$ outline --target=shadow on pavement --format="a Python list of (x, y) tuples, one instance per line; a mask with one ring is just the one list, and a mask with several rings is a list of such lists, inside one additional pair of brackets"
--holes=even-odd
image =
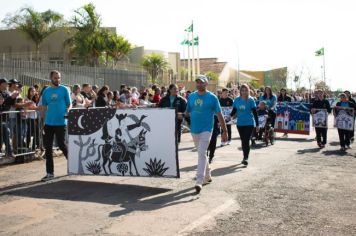
[(184, 203), (188, 203), (199, 199), (198, 195), (195, 192), (194, 187), (186, 189), (180, 191), (165, 195), (156, 197), (141, 201), (137, 199), (133, 198), (128, 199), (119, 206), (125, 209), (114, 211), (109, 214), (109, 217), (119, 217), (130, 213), (136, 211), (151, 211), (167, 207)]
[(340, 142), (337, 142), (333, 141), (335, 142), (330, 142), (329, 145), (332, 146), (339, 146), (340, 144)]
[(211, 173), (212, 176), (214, 177), (219, 176), (223, 176), (231, 173), (235, 173), (241, 171), (241, 169), (243, 169), (247, 167), (245, 166), (240, 164), (236, 164), (236, 165), (229, 166), (212, 170)]
[(297, 154), (314, 153), (316, 153), (320, 151), (322, 149), (318, 148), (311, 148), (309, 149), (305, 149), (297, 150)]
[(30, 187), (19, 190), (15, 190), (6, 194), (9, 195), (45, 199), (51, 199), (71, 201), (88, 202), (98, 203), (112, 205), (123, 204), (127, 202), (136, 202), (143, 198), (149, 197), (171, 191), (171, 189), (161, 188), (156, 188), (143, 186), (120, 184), (87, 181), (69, 180), (61, 180), (59, 181), (37, 186)]
[(284, 142), (282, 141), (288, 141), (303, 142), (312, 142), (316, 141), (314, 139), (298, 138), (284, 138), (280, 137), (278, 138), (277, 136), (276, 140)]
[(184, 151), (191, 150), (195, 149), (195, 146), (191, 147), (179, 148), (178, 151)]
[(348, 151), (334, 150), (325, 150), (327, 151), (323, 151), (322, 154), (324, 154), (326, 156), (350, 156), (354, 157), (353, 156), (352, 154), (347, 152)]
[(197, 169), (197, 165), (192, 165), (194, 166), (183, 167), (185, 168), (180, 168), (181, 173), (182, 172), (186, 172), (193, 171)]

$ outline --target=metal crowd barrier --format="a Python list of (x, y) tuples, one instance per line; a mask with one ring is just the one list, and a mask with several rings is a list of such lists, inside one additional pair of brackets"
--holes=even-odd
[(44, 124), (43, 120), (39, 111), (31, 110), (22, 110), (20, 111), (13, 111), (1, 112), (0, 115), (1, 126), (0, 129), (0, 157), (21, 157), (30, 156), (35, 157), (36, 151), (43, 150), (43, 130)]

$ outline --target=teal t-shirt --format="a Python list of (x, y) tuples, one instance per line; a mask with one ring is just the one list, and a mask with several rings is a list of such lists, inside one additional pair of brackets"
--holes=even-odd
[(277, 111), (276, 105), (273, 109), (272, 107), (275, 102), (277, 102), (277, 97), (274, 95), (273, 95), (268, 99), (267, 97), (263, 96), (261, 97), (260, 101), (265, 101), (265, 102), (268, 107), (268, 109), (270, 109), (274, 111)]
[(204, 95), (199, 95), (198, 92), (194, 92), (189, 96), (187, 104), (187, 112), (190, 113), (191, 124), (190, 128), (192, 134), (198, 134), (204, 132), (212, 132), (213, 128), (214, 118), (214, 114), (221, 112), (221, 108), (217, 97), (211, 92), (207, 91)]
[(46, 88), (42, 96), (42, 104), (43, 106), (47, 106), (47, 110), (45, 116), (45, 123), (46, 125), (55, 126), (62, 126), (67, 125), (67, 121), (65, 118), (65, 116), (67, 112), (67, 108), (70, 106), (71, 102), (69, 91), (65, 86), (59, 85), (61, 86), (55, 87), (57, 88), (50, 87)]
[(252, 109), (256, 108), (256, 103), (254, 99), (250, 97), (246, 99), (242, 99), (241, 97), (237, 97), (234, 101), (233, 106), (236, 110), (236, 122), (237, 126), (251, 126), (249, 125), (255, 126), (256, 124), (253, 114)]
[(341, 107), (345, 107), (345, 108), (349, 107), (349, 103), (347, 102), (341, 102), (340, 105)]
[(174, 100), (177, 98), (175, 96), (170, 96), (170, 107), (173, 108), (173, 106)]

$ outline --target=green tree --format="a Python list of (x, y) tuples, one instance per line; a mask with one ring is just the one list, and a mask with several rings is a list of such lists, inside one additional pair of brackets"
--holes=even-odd
[(151, 53), (153, 54), (145, 55), (142, 60), (141, 65), (145, 67), (145, 68), (149, 74), (152, 80), (152, 83), (155, 83), (159, 78), (163, 71), (167, 70), (169, 68), (169, 64), (166, 60), (163, 55), (155, 53)]
[(107, 64), (110, 56), (113, 60), (115, 66), (117, 63), (122, 57), (127, 55), (130, 51), (132, 47), (130, 43), (130, 42), (120, 35), (114, 34), (108, 31), (106, 36), (105, 46), (106, 58), (106, 62)]
[(259, 85), (259, 83), (257, 81), (253, 80), (252, 79), (249, 83), (249, 86), (255, 89), (258, 89)]
[(101, 19), (99, 14), (95, 11), (95, 7), (91, 2), (78, 9), (74, 11), (75, 14), (70, 22), (71, 26), (75, 29), (73, 36), (66, 41), (64, 45), (69, 45), (70, 50), (72, 54), (76, 55), (82, 63), (86, 64), (95, 65), (99, 65), (99, 59), (102, 54), (106, 48), (106, 41), (107, 31), (101, 28)]
[(209, 78), (209, 80), (216, 81), (220, 80), (219, 79), (219, 75), (212, 71), (209, 71), (205, 73), (205, 76)]
[(35, 49), (37, 57), (39, 60), (39, 55), (41, 43), (51, 34), (59, 29), (64, 26), (65, 22), (63, 19), (63, 15), (60, 14), (51, 10), (48, 10), (44, 12), (38, 12), (33, 9), (29, 7), (20, 9), (20, 11), (12, 15), (8, 15), (2, 22), (6, 24), (8, 27), (17, 29), (24, 33), (35, 45)]

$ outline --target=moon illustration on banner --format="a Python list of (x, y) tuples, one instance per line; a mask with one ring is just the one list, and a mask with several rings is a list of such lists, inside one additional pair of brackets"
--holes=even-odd
[(83, 115), (81, 115), (78, 119), (78, 127), (82, 129), (84, 129), (84, 127), (83, 127), (81, 122), (83, 117)]

